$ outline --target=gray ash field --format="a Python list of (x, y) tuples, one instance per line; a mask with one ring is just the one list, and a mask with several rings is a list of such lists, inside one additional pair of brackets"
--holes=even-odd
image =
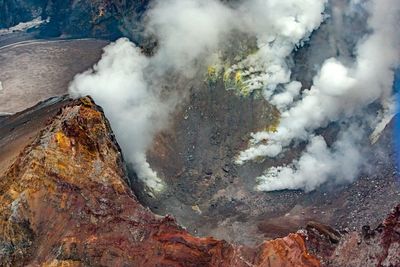
[(74, 75), (87, 69), (99, 60), (103, 48), (108, 42), (100, 40), (90, 39), (84, 40), (36, 40), (26, 41), (14, 44), (10, 44), (0, 47), (0, 81), (2, 85), (2, 89), (0, 92), (0, 113), (12, 113), (20, 111), (50, 97), (60, 95), (66, 94), (68, 86)]

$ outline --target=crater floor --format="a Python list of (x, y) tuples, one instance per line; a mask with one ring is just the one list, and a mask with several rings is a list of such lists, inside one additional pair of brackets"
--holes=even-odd
[[(153, 146), (148, 152), (148, 160), (168, 186), (166, 192), (153, 198), (143, 193), (138, 184), (133, 186), (140, 201), (159, 214), (171, 214), (192, 233), (199, 236), (211, 236), (244, 244), (253, 244), (269, 238), (286, 235), (304, 226), (311, 220), (325, 223), (337, 228), (359, 229), (366, 224), (376, 226), (400, 200), (398, 173), (393, 163), (394, 154), (391, 134), (393, 125), (389, 124), (378, 142), (374, 146), (368, 145), (368, 164), (354, 183), (340, 186), (326, 186), (307, 194), (301, 191), (257, 192), (253, 190), (255, 179), (265, 169), (270, 166), (289, 162), (301, 152), (301, 146), (292, 149), (282, 158), (238, 166), (233, 163), (234, 155), (246, 146), (249, 133), (265, 127), (269, 124), (275, 111), (273, 107), (261, 99), (237, 97), (232, 91), (226, 91), (220, 84), (210, 87), (205, 83), (198, 83), (195, 87), (182, 88), (189, 92), (187, 99), (173, 114), (170, 126), (155, 138)], [(0, 94), (0, 112), (15, 112), (26, 108), (45, 98), (55, 95), (64, 94), (73, 75), (86, 69), (98, 60), (105, 42), (94, 40), (73, 40), (52, 42), (37, 42), (13, 45), (0, 49), (0, 79), (4, 87)], [(0, 120), (0, 171), (6, 169), (25, 145), (29, 143), (50, 117), (54, 115), (64, 102), (46, 102), (40, 110), (11, 121)]]
[[(353, 183), (340, 185), (326, 185), (313, 192), (294, 191), (260, 192), (254, 191), (255, 180), (266, 168), (291, 162), (302, 151), (302, 146), (293, 147), (282, 157), (238, 166), (233, 163), (234, 158), (247, 144), (249, 138), (248, 134), (268, 126), (273, 118), (274, 108), (261, 99), (239, 97), (231, 91), (226, 91), (221, 83), (211, 88), (205, 83), (193, 88), (185, 103), (173, 116), (173, 122), (168, 129), (158, 135), (148, 154), (148, 159), (152, 167), (167, 184), (166, 192), (153, 198), (146, 194), (136, 193), (154, 212), (162, 214), (171, 214), (193, 233), (201, 236), (209, 235), (235, 242), (246, 244), (258, 243), (267, 238), (273, 238), (284, 236), (305, 226), (310, 221), (317, 221), (341, 229), (359, 230), (364, 225), (369, 224), (375, 226), (400, 200), (400, 191), (398, 174), (393, 161), (394, 157), (393, 146), (391, 137), (393, 125), (389, 123), (377, 144), (372, 145), (366, 139), (367, 155), (367, 164)], [(322, 132), (327, 140), (334, 138), (334, 127), (329, 127)]]

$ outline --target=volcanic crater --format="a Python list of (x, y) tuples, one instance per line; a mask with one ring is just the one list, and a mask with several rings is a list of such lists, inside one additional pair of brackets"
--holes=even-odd
[[(394, 154), (391, 134), (394, 122), (387, 125), (378, 142), (373, 145), (366, 141), (369, 145), (366, 149), (367, 163), (354, 183), (336, 185), (326, 184), (314, 191), (307, 193), (300, 190), (284, 190), (272, 192), (255, 191), (256, 179), (267, 168), (289, 163), (303, 151), (305, 144), (295, 144), (280, 157), (273, 159), (265, 159), (240, 165), (234, 164), (235, 156), (248, 145), (249, 133), (264, 129), (274, 123), (279, 112), (263, 99), (254, 95), (244, 97), (224, 88), (222, 80), (213, 85), (203, 82), (185, 89), (190, 92), (183, 103), (172, 116), (172, 121), (167, 128), (156, 136), (152, 146), (147, 153), (149, 163), (166, 185), (165, 191), (155, 195), (147, 193), (140, 180), (136, 179), (133, 171), (130, 172), (134, 190), (140, 201), (151, 208), (153, 212), (160, 214), (171, 214), (192, 233), (201, 236), (211, 235), (228, 241), (254, 245), (264, 240), (284, 236), (305, 227), (309, 221), (316, 221), (341, 229), (359, 230), (365, 224), (377, 225), (381, 220), (400, 200), (400, 194), (397, 169), (394, 164)], [(319, 130), (329, 143), (335, 138), (335, 124)]]
[[(166, 128), (156, 136), (147, 156), (149, 163), (166, 184), (165, 192), (153, 195), (147, 194), (143, 184), (137, 179), (134, 172), (130, 169), (130, 178), (132, 187), (141, 202), (159, 215), (171, 214), (192, 233), (199, 236), (212, 236), (244, 244), (254, 244), (269, 238), (284, 236), (306, 226), (309, 221), (317, 221), (341, 229), (359, 229), (366, 224), (377, 225), (400, 200), (397, 169), (394, 164), (393, 142), (391, 136), (393, 122), (387, 125), (378, 142), (366, 147), (368, 162), (354, 183), (339, 185), (326, 185), (308, 194), (299, 190), (268, 192), (255, 191), (256, 177), (269, 167), (288, 163), (302, 152), (304, 144), (298, 144), (278, 158), (248, 163), (240, 166), (234, 164), (234, 160), (239, 151), (246, 148), (249, 138), (249, 133), (264, 129), (276, 120), (277, 110), (261, 98), (253, 95), (247, 97), (239, 96), (234, 91), (225, 89), (222, 80), (210, 85), (207, 81), (201, 80), (194, 83), (185, 84), (181, 90), (186, 92), (186, 97), (171, 116), (171, 120)], [(6, 116), (1, 118), (0, 132), (2, 144), (0, 166), (3, 170), (17, 157), (19, 150), (31, 140), (63, 103), (63, 101), (48, 101), (21, 115), (18, 120)], [(47, 61), (55, 60), (61, 64), (60, 58), (66, 58), (71, 48), (83, 42), (71, 40), (67, 42), (52, 43), (58, 49), (52, 54), (43, 51), (52, 48), (52, 44), (45, 45), (35, 57), (30, 58), (28, 71), (32, 69), (42, 70), (43, 58)], [(55, 91), (59, 94), (64, 91), (54, 85), (58, 83), (66, 85), (72, 76), (60, 76), (64, 68), (52, 68), (52, 75), (41, 75), (41, 85), (45, 90), (32, 95), (38, 99), (44, 99), (53, 95)], [(11, 48), (2, 50), (0, 55), (6, 59), (6, 65), (14, 65), (23, 64), (21, 54), (36, 51), (39, 43), (15, 48), (15, 57), (11, 57)], [(81, 68), (92, 64), (98, 60), (100, 47), (106, 43), (95, 43), (92, 52), (74, 62), (74, 66)], [(321, 130), (328, 142), (335, 137), (335, 125)], [(6, 84), (18, 84), (18, 93), (23, 89), (17, 75), (9, 76)], [(34, 99), (20, 97), (18, 104)], [(22, 81), (29, 84), (31, 76), (26, 76)], [(5, 87), (7, 93), (11, 89)], [(40, 53), (47, 53), (46, 57)]]

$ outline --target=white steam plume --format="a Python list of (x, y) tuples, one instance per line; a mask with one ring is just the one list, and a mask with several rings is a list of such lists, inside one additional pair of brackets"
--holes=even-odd
[[(162, 190), (162, 182), (152, 170), (146, 161), (146, 151), (155, 133), (164, 127), (169, 113), (175, 106), (174, 100), (166, 101), (160, 97), (161, 88), (169, 73), (179, 73), (188, 78), (194, 77), (204, 65), (212, 63), (212, 55), (224, 48), (227, 36), (238, 33), (237, 38), (241, 38), (241, 33), (256, 37), (258, 51), (239, 62), (236, 67), (247, 69), (246, 75), (250, 90), (265, 88), (264, 94), (269, 100), (277, 85), (290, 82), (290, 71), (287, 66), (286, 59), (323, 21), (323, 13), (327, 0), (250, 0), (231, 5), (227, 5), (218, 0), (159, 0), (154, 2), (151, 8), (146, 15), (146, 31), (157, 37), (158, 45), (155, 55), (151, 57), (145, 57), (134, 44), (125, 39), (121, 39), (107, 47), (101, 61), (90, 70), (77, 76), (70, 86), (70, 94), (75, 97), (90, 95), (102, 106), (110, 121), (127, 159), (132, 163), (140, 179), (144, 180), (155, 191)], [(299, 85), (295, 83), (287, 86), (290, 95), (283, 95), (273, 98), (277, 105), (285, 105), (293, 101), (299, 90)]]
[(231, 68), (234, 70), (239, 69), (245, 69), (242, 75), (249, 79), (246, 82), (249, 87), (250, 92), (257, 89), (264, 88), (263, 94), (266, 99), (270, 100), (275, 91), (277, 85), (290, 82), (290, 69), (287, 67), (286, 60), (291, 54), (296, 46), (301, 46), (303, 41), (308, 38), (313, 31), (318, 28), (324, 18), (323, 14), (327, 0), (306, 0), (298, 1), (294, 0), (278, 1), (272, 1), (255, 0), (251, 1), (245, 1), (239, 9), (238, 18), (243, 18), (243, 22), (239, 21), (243, 31), (253, 33), (257, 38), (257, 45), (259, 50), (254, 54), (247, 57), (236, 65)]
[(322, 184), (327, 182), (328, 178), (332, 178), (329, 182), (340, 183), (353, 181), (357, 173), (359, 164), (362, 162), (359, 147), (362, 136), (360, 129), (353, 127), (342, 132), (337, 140), (332, 147), (329, 148), (322, 136), (310, 136), (309, 143), (305, 151), (299, 159), (294, 161), (291, 166), (286, 166), (272, 167), (265, 175), (258, 177), (258, 181), (257, 190), (268, 191), (287, 189), (302, 189), (306, 191), (311, 191)]
[(160, 45), (159, 49), (153, 60), (160, 70), (171, 69), (186, 73), (193, 71), (197, 61), (205, 57), (209, 57), (218, 47), (224, 37), (234, 26), (235, 18), (234, 11), (218, 1), (212, 0), (165, 0), (161, 1), (155, 1), (153, 8), (148, 11), (147, 16), (148, 21), (146, 30), (156, 36)]
[(146, 69), (149, 65), (149, 59), (143, 55), (139, 49), (127, 39), (121, 39), (104, 48), (104, 53), (100, 61), (90, 70), (76, 76), (69, 89), (70, 93), (73, 97), (77, 97), (87, 95), (93, 96), (96, 102), (103, 107), (106, 115), (111, 122), (114, 131), (128, 161), (132, 163), (139, 178), (144, 180), (154, 190), (161, 190), (163, 186), (162, 182), (151, 169), (146, 161), (145, 151), (152, 141), (153, 135), (164, 126), (170, 109), (167, 101), (162, 101), (159, 94), (160, 92), (157, 86), (150, 88), (146, 76)]
[[(397, 27), (400, 22), (400, 3), (395, 0), (373, 0), (366, 3), (371, 15), (368, 21), (371, 33), (359, 42), (356, 51), (356, 61), (348, 67), (335, 58), (326, 60), (319, 73), (314, 79), (314, 85), (309, 89), (302, 92), (301, 99), (293, 104), (289, 110), (283, 112), (280, 126), (276, 133), (260, 132), (252, 135), (251, 147), (241, 153), (237, 159), (238, 164), (263, 156), (274, 157), (278, 155), (295, 140), (308, 141), (308, 147), (299, 160), (294, 161), (292, 165), (269, 169), (260, 179), (261, 183), (257, 188), (261, 190), (298, 189), (312, 190), (333, 177), (354, 178), (359, 166), (357, 158), (357, 152), (360, 148), (354, 140), (354, 135), (347, 135), (342, 133), (341, 138), (329, 149), (322, 138), (312, 134), (316, 129), (326, 126), (331, 122), (342, 121), (348, 121), (357, 116), (370, 104), (379, 100), (383, 105), (391, 99), (394, 74), (394, 69), (400, 64), (400, 38)], [(359, 116), (367, 124), (371, 123), (370, 115)], [(369, 126), (376, 127), (379, 123), (380, 118), (376, 117)], [(344, 165), (346, 172), (340, 170)], [(347, 173), (354, 174), (348, 177)], [(351, 162), (350, 166), (346, 163)]]

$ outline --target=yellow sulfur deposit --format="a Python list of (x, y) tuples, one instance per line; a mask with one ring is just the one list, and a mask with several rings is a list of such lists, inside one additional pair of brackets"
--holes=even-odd
[(67, 136), (63, 135), (65, 134), (61, 132), (57, 132), (55, 135), (56, 140), (58, 144), (61, 149), (66, 149), (70, 147), (70, 142)]
[(238, 84), (242, 82), (241, 73), (242, 72), (238, 71), (235, 73), (235, 80), (236, 84)]

